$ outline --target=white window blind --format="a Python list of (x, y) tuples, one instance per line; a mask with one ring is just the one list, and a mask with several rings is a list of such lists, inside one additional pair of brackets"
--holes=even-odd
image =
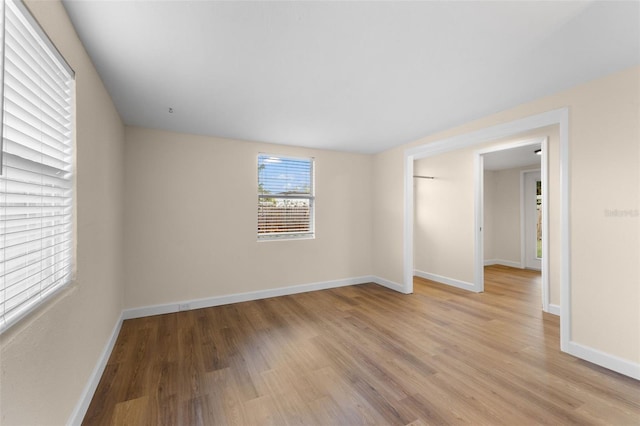
[(313, 158), (297, 158), (260, 154), (258, 158), (258, 239), (297, 238), (312, 238), (314, 234), (314, 211)]
[(60, 288), (70, 282), (72, 266), (72, 188), (73, 72), (62, 58), (25, 6), (20, 1), (3, 0), (2, 85), (2, 168), (0, 176), (0, 332), (7, 328)]

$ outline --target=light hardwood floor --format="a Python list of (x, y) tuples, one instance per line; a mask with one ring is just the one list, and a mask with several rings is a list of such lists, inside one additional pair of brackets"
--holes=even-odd
[(125, 321), (117, 342), (83, 423), (87, 425), (224, 425), (228, 424), (251, 425), (466, 424), (517, 425), (540, 424), (587, 424), (640, 425), (640, 382), (559, 352), (559, 317), (540, 312), (539, 273), (492, 265), (486, 269), (484, 294), (475, 294), (416, 278), (413, 295), (401, 295), (374, 283)]

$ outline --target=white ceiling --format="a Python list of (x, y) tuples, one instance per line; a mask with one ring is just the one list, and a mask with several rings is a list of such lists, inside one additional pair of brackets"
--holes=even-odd
[(526, 166), (541, 166), (541, 156), (534, 153), (537, 149), (541, 149), (541, 143), (520, 147), (487, 153), (483, 155), (483, 164), (485, 170), (499, 170), (523, 167)]
[(488, 2), (483, 1), (361, 2), (128, 1), (63, 0), (65, 7), (126, 124), (239, 139), (369, 153), (378, 152), (634, 65), (640, 64), (640, 2), (520, 1)]

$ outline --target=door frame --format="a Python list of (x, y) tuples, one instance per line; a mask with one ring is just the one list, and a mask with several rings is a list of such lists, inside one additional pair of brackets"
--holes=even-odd
[[(484, 234), (483, 230), (484, 218), (484, 155), (491, 153), (529, 146), (542, 146), (540, 167), (520, 172), (520, 236), (521, 240), (520, 249), (520, 267), (525, 268), (524, 249), (524, 210), (523, 177), (526, 172), (539, 170), (541, 174), (543, 201), (542, 222), (542, 247), (543, 253), (549, 253), (548, 245), (549, 241), (548, 212), (549, 202), (547, 189), (548, 181), (548, 137), (519, 140), (477, 150), (474, 154), (475, 200), (474, 204), (475, 214), (475, 263), (474, 268), (475, 284), (475, 291), (484, 291)], [(549, 313), (549, 269), (548, 256), (543, 256), (541, 274), (542, 281), (541, 292), (542, 310)]]
[[(541, 176), (543, 197), (542, 200), (542, 227), (543, 225), (542, 236), (543, 240), (542, 247), (543, 256), (541, 260), (541, 268), (541, 271), (544, 266), (542, 264), (542, 260), (545, 257), (544, 254), (549, 252), (545, 247), (545, 237), (547, 236), (545, 233), (545, 222), (548, 217), (548, 210), (546, 210), (546, 203), (548, 199), (545, 194), (546, 185), (543, 176), (543, 172), (542, 167), (537, 169), (523, 170), (520, 173), (520, 230), (521, 246), (520, 250), (521, 256), (521, 267), (527, 269), (526, 248), (527, 239), (526, 232), (527, 232), (526, 225), (526, 194), (525, 190), (526, 182), (526, 174), (539, 172)], [(548, 175), (546, 177), (548, 180)]]
[(560, 344), (561, 350), (565, 352), (570, 350), (569, 343), (571, 339), (571, 285), (570, 252), (570, 212), (569, 157), (569, 111), (568, 106), (549, 111), (455, 136), (416, 146), (404, 151), (404, 195), (403, 248), (403, 281), (401, 292), (406, 293), (413, 293), (414, 259), (414, 177), (414, 160), (437, 155), (512, 136), (547, 126), (558, 125), (560, 150), (559, 169), (560, 182), (559, 195), (560, 200), (561, 289)]

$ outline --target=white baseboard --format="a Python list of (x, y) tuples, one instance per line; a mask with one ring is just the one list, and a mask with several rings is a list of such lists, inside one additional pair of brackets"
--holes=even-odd
[(87, 384), (83, 390), (80, 399), (74, 408), (67, 424), (73, 426), (81, 424), (88, 409), (92, 399), (100, 381), (118, 337), (123, 321), (123, 315), (121, 314), (114, 327), (105, 347), (98, 358), (98, 362), (95, 367), (90, 376)]
[(395, 282), (380, 277), (374, 276), (371, 277), (371, 282), (373, 282), (380, 285), (388, 288), (395, 291), (405, 294), (409, 294), (404, 288), (404, 286)]
[(558, 305), (553, 304), (549, 304), (548, 306), (548, 310), (547, 312), (554, 315), (559, 316), (561, 315), (561, 307)]
[(391, 285), (398, 285), (389, 281), (383, 280), (373, 276), (362, 276), (357, 277), (277, 288), (264, 290), (226, 295), (200, 299), (189, 300), (173, 303), (157, 305), (128, 309), (123, 312), (123, 319), (129, 319), (176, 312), (203, 308), (281, 296), (340, 287), (374, 282), (393, 289), (397, 291), (402, 291)]
[(640, 381), (640, 364), (618, 357), (572, 341), (570, 341), (568, 347), (568, 353), (574, 356), (622, 374), (633, 378)]
[(522, 269), (522, 266), (520, 262), (511, 261), (507, 260), (499, 259), (487, 259), (483, 262), (485, 266), (498, 265)]
[(470, 291), (477, 292), (475, 286), (471, 283), (447, 277), (418, 270), (414, 270), (414, 275), (422, 278), (437, 282)]

